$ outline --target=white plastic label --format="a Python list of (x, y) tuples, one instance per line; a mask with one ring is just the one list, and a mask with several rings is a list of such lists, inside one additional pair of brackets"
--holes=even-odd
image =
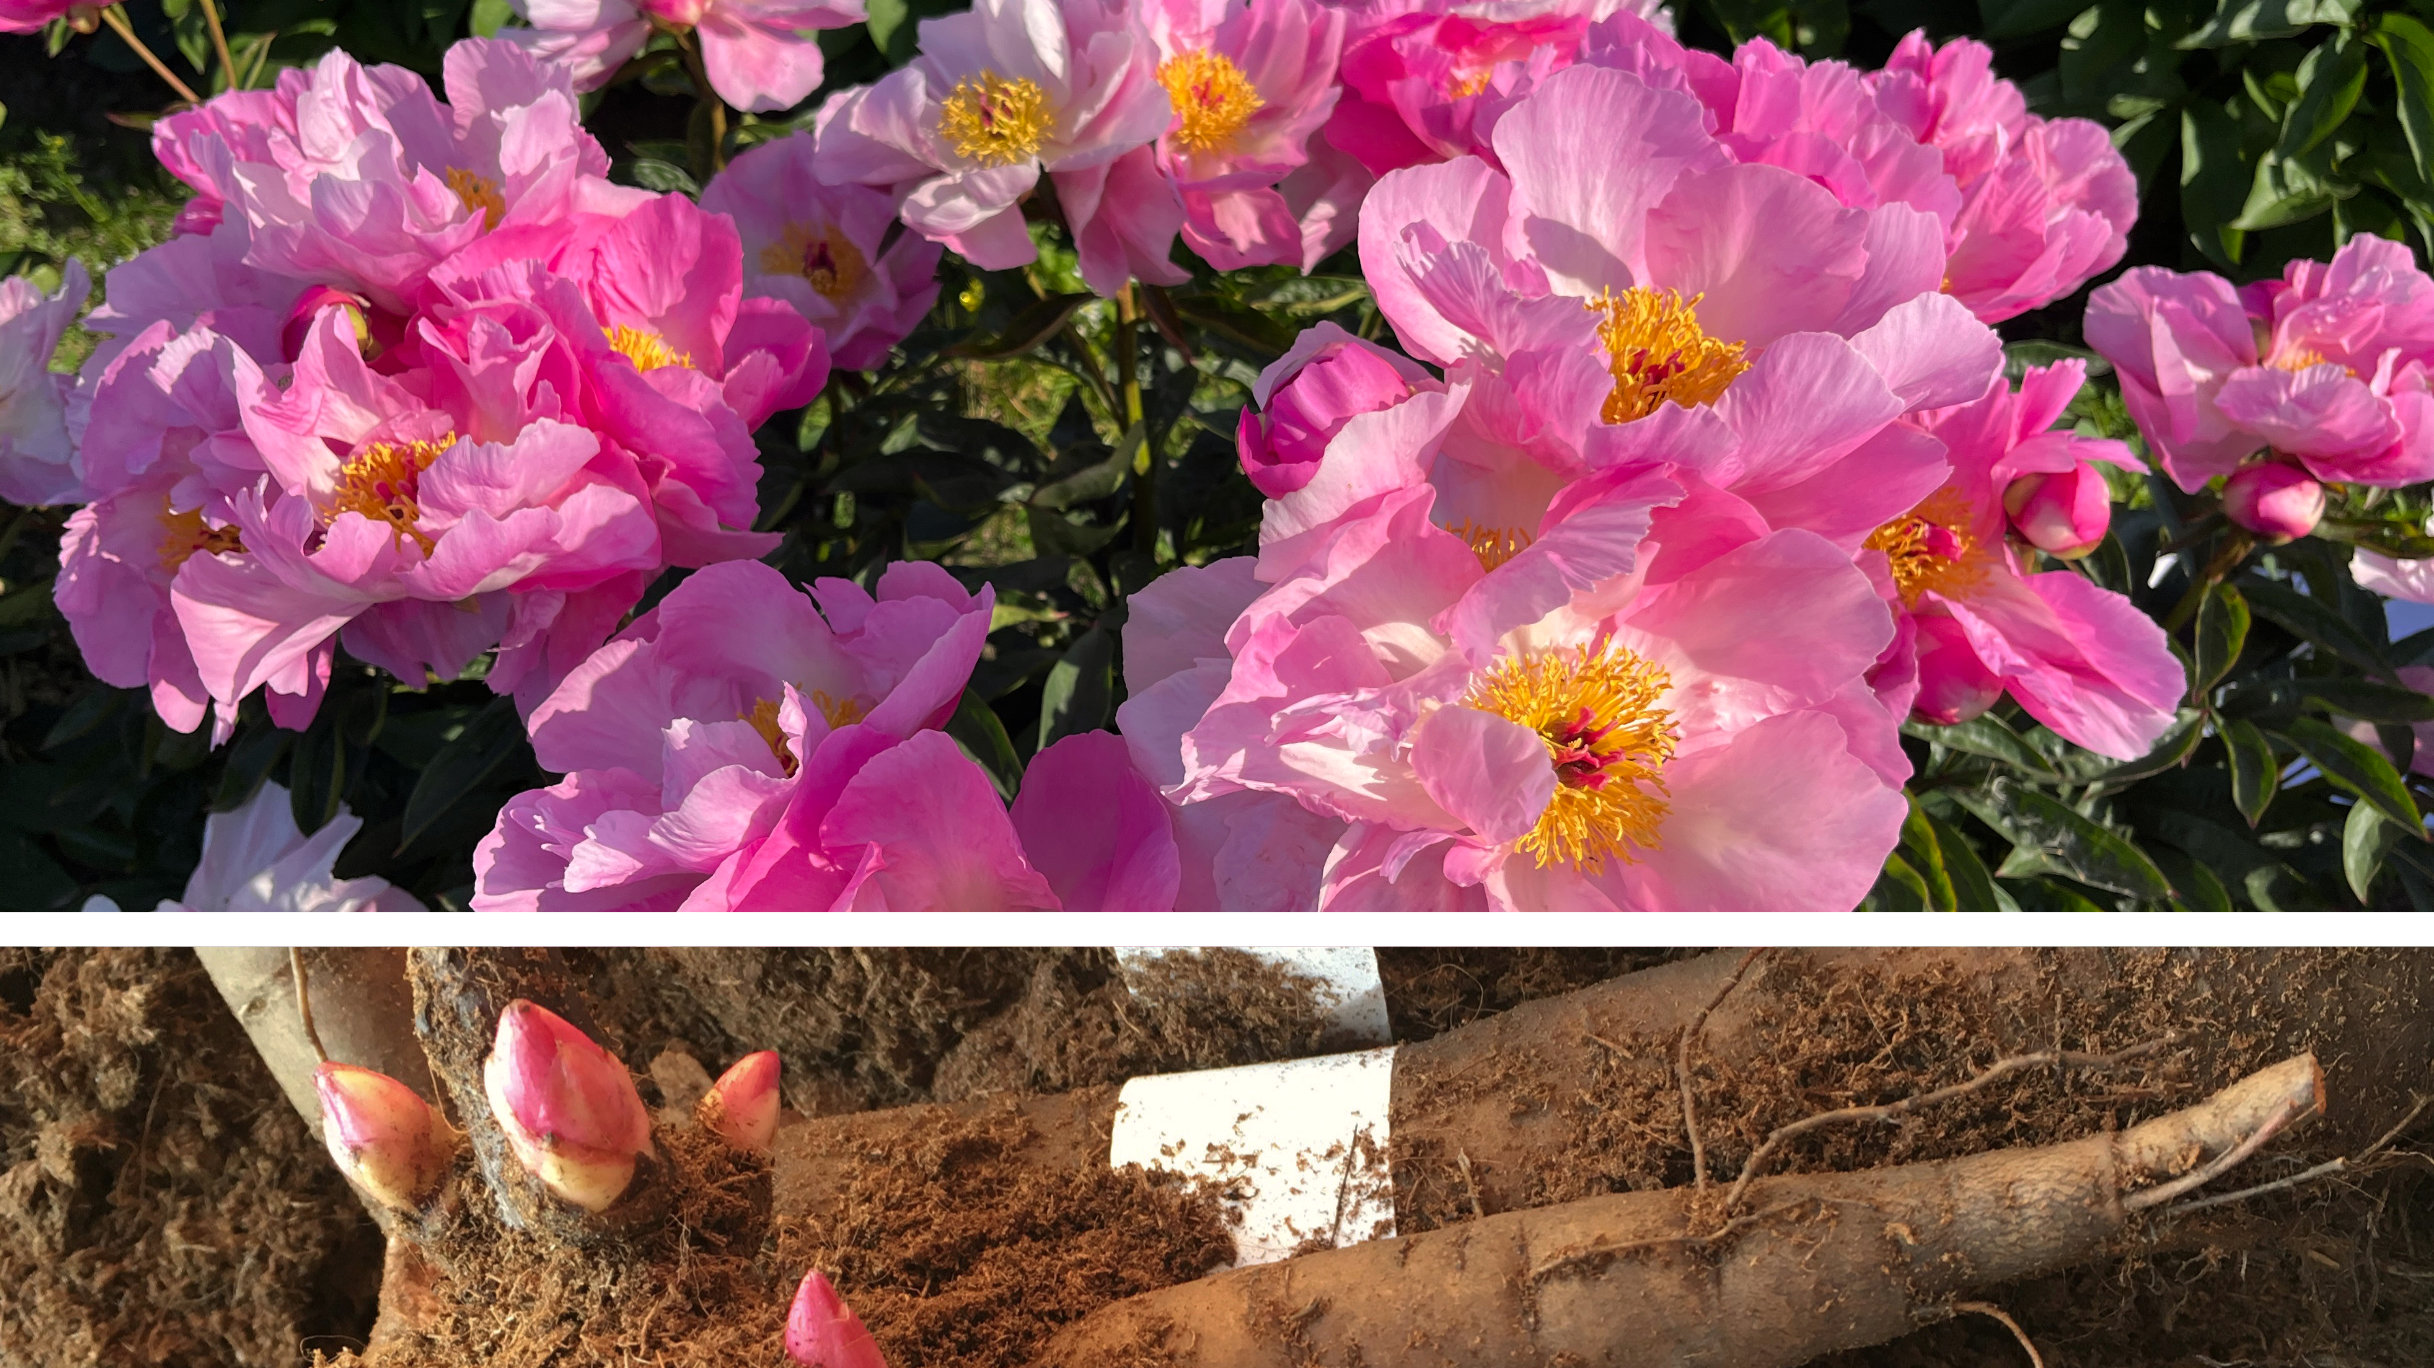
[(1387, 1158), (1394, 1046), (1381, 1049), (1190, 1073), (1136, 1077), (1125, 1084), (1116, 1110), (1110, 1149), (1111, 1166), (1137, 1162), (1147, 1168), (1208, 1178), (1224, 1189), (1228, 1208), (1239, 1215), (1236, 1267), (1270, 1262), (1313, 1249), (1344, 1246), (1395, 1235), (1393, 1189)]
[[(1281, 965), (1291, 973), (1318, 980), (1315, 994), (1330, 1015), (1325, 1044), (1337, 1048), (1386, 1045), (1392, 1036), (1376, 953), (1373, 947), (1237, 947), (1247, 954)], [(1172, 952), (1168, 947), (1114, 947), (1127, 987), (1138, 997), (1146, 988), (1139, 971), (1144, 964)]]

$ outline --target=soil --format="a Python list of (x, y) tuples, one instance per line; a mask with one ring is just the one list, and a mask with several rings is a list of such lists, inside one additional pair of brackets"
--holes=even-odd
[(54, 950), (0, 949), (0, 1363), (35, 1368), (144, 1364), (167, 1368), (296, 1368), (305, 1349), (361, 1344), (372, 1322), (381, 1264), (381, 1238), (254, 1052), (189, 951), (152, 949)]
[[(918, 1141), (837, 1155), (845, 1200), (832, 1219), (756, 1225), (767, 1169), (672, 1138), (681, 1223), (578, 1252), (539, 1244), (467, 1204), (429, 1233), (433, 1269), (391, 1268), (391, 1298), (476, 1289), (419, 1307), (420, 1333), (329, 1360), (369, 1368), (775, 1364), (792, 1285), (810, 1265), (826, 1269), (898, 1368), (1020, 1368), (1053, 1329), (1107, 1301), (1199, 1275), (1231, 1250), (1209, 1193), (1137, 1172), (1017, 1160), (1031, 1129), (1010, 1101), (922, 1131)], [(129, 1362), (301, 1368), (299, 1350), (362, 1349), (380, 1276), (380, 1241), (186, 954), (176, 951), (0, 951), (0, 1363), (46, 1368)], [(1136, 998), (1101, 951), (648, 951), (575, 952), (604, 1041), (641, 1070), (646, 1100), (680, 1109), (708, 1075), (750, 1048), (786, 1055), (788, 1104), (809, 1113), (1087, 1087), (1133, 1074), (1308, 1053), (1323, 1027), (1302, 986), (1240, 955), (1172, 960), (1174, 981)], [(1986, 1292), (2034, 1338), (2048, 1368), (2202, 1368), (2226, 1364), (2397, 1368), (2434, 1359), (2434, 1108), (2382, 1156), (2343, 1175), (2168, 1224), (2113, 1260)], [(2005, 1047), (2117, 1050), (2171, 1027), (2202, 1032), (2212, 1056), (2264, 1059), (2288, 1048), (2289, 994), (2375, 978), (2369, 953), (2292, 951), (2255, 983), (2213, 984), (2214, 1011), (2164, 1022), (2157, 989), (2189, 966), (2165, 952), (2102, 952), (2107, 985), (2035, 1020), (1970, 976), (1818, 970), (1791, 954), (1758, 961), (1744, 987), (1770, 1004), (1751, 1018), (1790, 1045), (1751, 1058), (1720, 1038), (1692, 1057), (1710, 1169), (1729, 1179), (1771, 1127), (1825, 1109), (1886, 1101), (1967, 1077)], [(2034, 1069), (1904, 1124), (1828, 1128), (1780, 1154), (1776, 1171), (1862, 1168), (2118, 1128), (2189, 1099), (2191, 1054), (2180, 1047), (2111, 1071)], [(1553, 1109), (1579, 1132), (1574, 1158), (1535, 1176), (1534, 1202), (1689, 1181), (1668, 1043), (1623, 1038), (1563, 1096), (1511, 1096), (1509, 1106)], [(1681, 952), (1382, 951), (1398, 1037), (1418, 1040)], [(2028, 1362), (2008, 1328), (1965, 1314), (1889, 1345), (1818, 1361), (1829, 1368), (1979, 1368)], [(2381, 1060), (2326, 1060), (2338, 1097), (2377, 1077), (2387, 1105), (2434, 1081)], [(2338, 1116), (2251, 1162), (2253, 1183), (2297, 1172), (2337, 1131)], [(1444, 1209), (1404, 1212), (1406, 1230), (1471, 1215), (1450, 1195)]]

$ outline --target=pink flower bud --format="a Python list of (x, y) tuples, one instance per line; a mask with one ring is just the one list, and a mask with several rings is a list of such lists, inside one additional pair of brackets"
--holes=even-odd
[(743, 1057), (722, 1074), (696, 1106), (695, 1117), (700, 1124), (738, 1150), (765, 1154), (771, 1149), (778, 1124), (780, 1059), (775, 1051), (761, 1051)]
[(1940, 615), (1918, 617), (1915, 622), (1919, 689), (1913, 704), (1913, 716), (1936, 725), (1955, 725), (1981, 715), (1999, 699), (2004, 691), (2001, 679), (1986, 668), (1955, 619)]
[(309, 329), (325, 309), (338, 308), (345, 310), (359, 346), (369, 343), (371, 336), (366, 314), (367, 302), (359, 296), (325, 285), (315, 285), (305, 290), (290, 311), (282, 327), (280, 340), (283, 354), (291, 362), (300, 355)]
[(563, 1019), (530, 1001), (517, 999), (502, 1012), (494, 1047), (484, 1063), (484, 1094), (517, 1159), (549, 1190), (578, 1207), (597, 1212), (611, 1207), (630, 1185), (640, 1156), (651, 1153), (649, 1116), (623, 1063)]
[(2324, 486), (2300, 467), (2276, 462), (2262, 462), (2242, 466), (2229, 475), (2223, 495), (2223, 512), (2234, 523), (2271, 544), (2282, 544), (2310, 534), (2325, 513), (2326, 499)]
[(1412, 394), (1412, 380), (1388, 360), (1383, 350), (1354, 338), (1325, 345), (1301, 366), (1280, 377), (1261, 412), (1245, 407), (1238, 428), (1238, 449), (1245, 472), (1263, 494), (1276, 498), (1305, 486), (1314, 475), (1327, 444), (1353, 416), (1386, 408)]
[(438, 1113), (408, 1086), (379, 1072), (351, 1065), (325, 1062), (316, 1069), (314, 1081), (321, 1111), (324, 1143), (339, 1170), (386, 1207), (403, 1211), (417, 1209), (446, 1176), (453, 1147)]
[(790, 1357), (805, 1368), (886, 1368), (886, 1362), (870, 1333), (851, 1309), (847, 1307), (825, 1275), (815, 1268), (806, 1274), (790, 1311), (784, 1344)]
[(2004, 494), (2004, 504), (2014, 529), (2034, 547), (2058, 558), (2075, 559), (2089, 554), (2103, 541), (2109, 527), (2111, 495), (2104, 477), (2092, 466), (2081, 462), (2067, 471), (2030, 473), (2012, 481)]

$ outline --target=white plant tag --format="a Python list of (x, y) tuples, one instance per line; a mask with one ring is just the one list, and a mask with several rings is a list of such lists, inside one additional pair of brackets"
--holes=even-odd
[(1226, 1190), (1226, 1206), (1236, 1214), (1237, 1267), (1274, 1261), (1316, 1248), (1340, 1247), (1395, 1235), (1393, 1189), (1387, 1158), (1394, 1046), (1379, 1049), (1191, 1073), (1137, 1077), (1125, 1083), (1116, 1109), (1110, 1151), (1111, 1167), (1136, 1162), (1149, 1169), (1209, 1178)]
[[(1320, 981), (1316, 993), (1329, 1015), (1326, 1045), (1340, 1049), (1389, 1044), (1392, 1035), (1376, 954), (1373, 947), (1237, 947), (1247, 954), (1278, 964), (1293, 973)], [(1173, 952), (1171, 947), (1114, 947), (1128, 989), (1137, 997), (1152, 989), (1139, 971), (1148, 963)]]

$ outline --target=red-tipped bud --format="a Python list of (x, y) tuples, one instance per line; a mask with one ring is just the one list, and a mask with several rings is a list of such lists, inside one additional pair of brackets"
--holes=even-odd
[(517, 1159), (549, 1190), (576, 1206), (595, 1212), (609, 1208), (630, 1186), (640, 1156), (651, 1153), (649, 1116), (624, 1065), (568, 1022), (530, 1001), (517, 999), (502, 1012), (494, 1047), (484, 1063), (484, 1094)]
[(439, 1114), (407, 1085), (376, 1071), (346, 1064), (324, 1062), (316, 1070), (314, 1080), (322, 1116), (323, 1138), (332, 1158), (342, 1172), (383, 1205), (401, 1211), (415, 1210), (435, 1190), (447, 1172), (452, 1146)]
[(784, 1344), (791, 1359), (805, 1368), (886, 1368), (886, 1362), (870, 1333), (820, 1270), (813, 1269), (805, 1276), (790, 1311)]
[(2033, 547), (2061, 559), (2075, 559), (2091, 553), (2103, 540), (2110, 524), (2111, 492), (2102, 475), (2092, 466), (2081, 462), (2067, 471), (2031, 473), (2010, 482), (2003, 501), (2014, 529)]
[(2228, 477), (2223, 496), (2223, 512), (2232, 522), (2271, 544), (2283, 544), (2312, 533), (2325, 512), (2326, 500), (2324, 486), (2301, 468), (2277, 462), (2261, 462), (2240, 467)]
[(779, 1117), (780, 1057), (773, 1051), (761, 1051), (743, 1057), (724, 1072), (697, 1104), (694, 1115), (699, 1123), (737, 1150), (767, 1154), (773, 1145)]
[(1982, 662), (1955, 619), (1938, 615), (1918, 618), (1915, 625), (1919, 691), (1913, 703), (1913, 716), (1936, 725), (1954, 725), (1984, 714), (2003, 694), (2003, 683)]

